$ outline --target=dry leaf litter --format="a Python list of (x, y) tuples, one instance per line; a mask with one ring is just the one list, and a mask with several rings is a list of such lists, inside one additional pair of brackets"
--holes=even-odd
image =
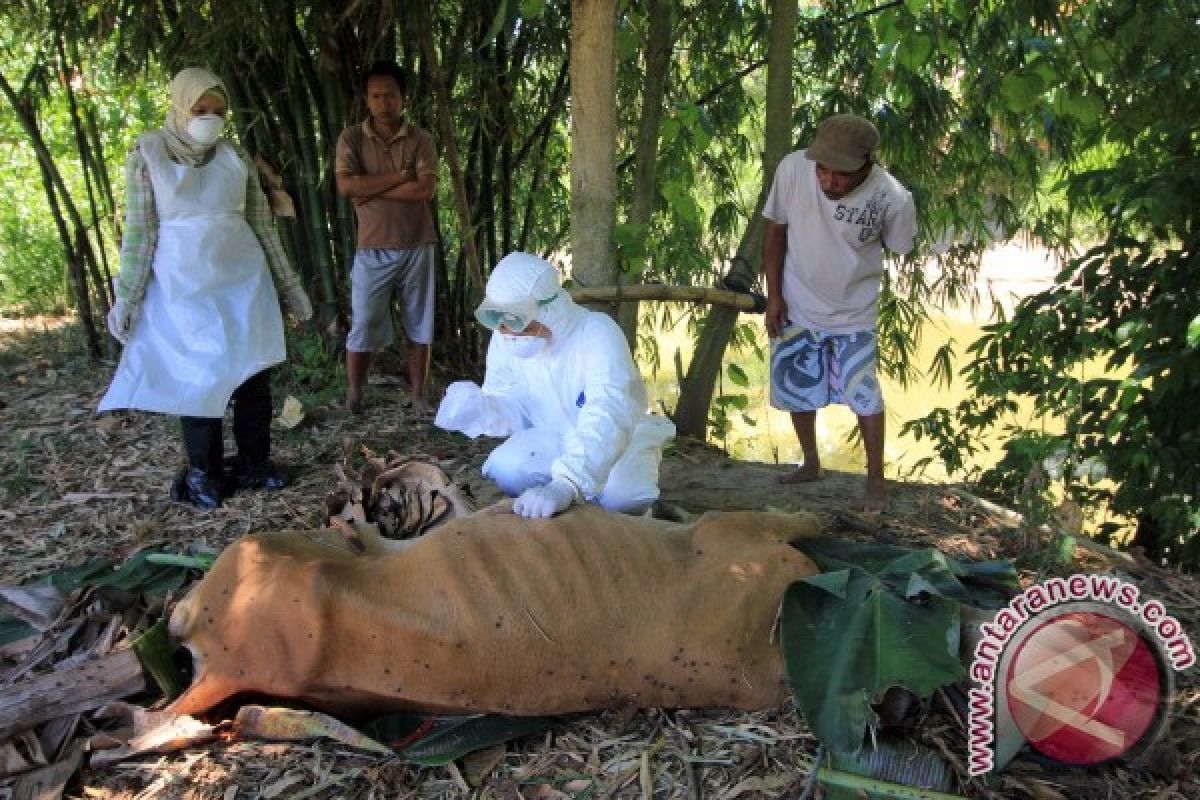
[[(295, 479), (283, 492), (240, 492), (215, 512), (200, 513), (167, 499), (168, 484), (182, 460), (177, 421), (165, 416), (127, 412), (98, 416), (93, 412), (114, 365), (61, 356), (71, 333), (54, 320), (0, 321), (0, 587), (16, 587), (52, 571), (98, 557), (120, 561), (140, 549), (213, 554), (246, 532), (321, 526), (329, 517), (328, 495), (338, 487), (337, 468), (360, 470), (370, 455), (387, 453), (438, 465), (481, 506), (499, 497), (478, 472), (491, 443), (447, 434), (404, 411), (405, 394), (388, 375), (375, 379), (365, 414), (346, 416), (333, 407), (303, 408), (277, 397), (283, 414), (273, 439), (274, 458), (291, 468)], [(328, 740), (294, 743), (239, 741), (219, 732), (215, 741), (168, 755), (148, 755), (98, 768), (86, 765), (85, 744), (102, 745), (102, 721), (89, 711), (64, 713), (0, 744), (0, 797), (143, 798), (497, 798), (764, 798), (821, 796), (808, 782), (820, 748), (793, 708), (757, 713), (693, 710), (585, 715), (553, 731), (475, 753), (445, 767), (424, 768)], [(887, 511), (873, 519), (857, 514), (862, 477), (832, 472), (821, 482), (784, 488), (774, 482), (787, 466), (733, 462), (713, 446), (682, 440), (666, 454), (662, 476), (664, 511), (693, 514), (710, 509), (810, 509), (826, 517), (831, 535), (917, 547), (934, 546), (959, 559), (1017, 558), (1044, 540), (1048, 532), (1019, 525), (1016, 515), (952, 486), (894, 482)], [(943, 755), (956, 777), (961, 796), (976, 798), (1075, 798), (1142, 797), (1169, 800), (1200, 797), (1200, 684), (1194, 670), (1177, 676), (1178, 696), (1168, 740), (1140, 763), (1065, 770), (1023, 755), (990, 784), (966, 777), (965, 741), (959, 708), (942, 691), (907, 724), (907, 737)], [(114, 592), (84, 591), (56, 610), (35, 647), (0, 653), (0, 691), (19, 680), (72, 667), (115, 669), (108, 691), (129, 692), (132, 681), (118, 662), (132, 638), (165, 612)], [(1079, 547), (1072, 570), (1113, 570), (1165, 604), (1193, 636), (1200, 635), (1200, 583), (1187, 575), (1101, 549)], [(36, 618), (38, 598), (27, 597), (28, 613)], [(1027, 584), (1043, 576), (1026, 571)]]

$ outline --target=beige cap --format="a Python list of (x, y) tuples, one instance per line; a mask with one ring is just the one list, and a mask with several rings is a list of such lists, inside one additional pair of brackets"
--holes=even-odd
[(838, 114), (825, 119), (820, 125), (812, 142), (806, 150), (806, 157), (830, 169), (842, 172), (854, 172), (866, 164), (879, 139), (878, 131), (869, 120), (855, 114)]

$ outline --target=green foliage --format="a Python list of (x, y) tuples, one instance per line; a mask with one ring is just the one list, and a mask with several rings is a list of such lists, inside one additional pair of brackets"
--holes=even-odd
[[(3, 17), (9, 26), (0, 35), (0, 69), (19, 92), (26, 109), (36, 118), (39, 130), (71, 196), (80, 209), (89, 242), (115, 275), (120, 218), (107, 195), (115, 178), (119, 183), (124, 157), (135, 135), (161, 119), (162, 109), (149, 98), (158, 87), (155, 81), (130, 82), (117, 72), (112, 42), (80, 50), (81, 60), (69, 70), (61, 66), (53, 34), (74, 24), (70, 13), (58, 14), (41, 6), (21, 12), (15, 7)], [(7, 189), (0, 198), (0, 308), (25, 314), (62, 312), (75, 303), (68, 282), (62, 241), (45, 190), (37, 156), (16, 114), (7, 108), (0, 115), (0, 180)], [(103, 186), (86, 179), (70, 114), (71, 100), (104, 143), (104, 161), (95, 174), (109, 179)]]
[[(749, 428), (757, 427), (757, 419), (749, 413), (751, 397), (744, 391), (754, 386), (762, 386), (768, 384), (767, 354), (758, 343), (757, 332), (753, 324), (745, 323), (736, 327), (732, 339), (733, 359), (729, 360), (720, 379), (720, 390), (711, 407), (708, 420), (708, 426), (714, 439), (724, 440), (733, 429), (735, 413), (741, 419), (741, 424)], [(725, 389), (725, 379), (738, 389), (728, 394)]]
[(328, 339), (310, 328), (292, 329), (288, 342), (288, 359), (278, 372), (277, 382), (282, 388), (295, 393), (309, 393), (319, 391), (332, 383), (343, 367), (340, 348)]
[(920, 697), (929, 697), (938, 687), (962, 679), (965, 671), (959, 657), (959, 602), (998, 608), (1019, 585), (1015, 571), (1004, 562), (960, 564), (936, 550), (913, 550), (832, 540), (798, 542), (800, 549), (816, 562), (822, 573), (790, 585), (782, 603), (780, 630), (786, 672), (798, 706), (812, 731), (834, 752), (857, 752), (874, 717), (869, 705), (879, 702), (889, 688), (900, 685)]
[[(894, 264), (880, 303), (881, 369), (904, 382), (919, 372), (913, 356), (928, 308), (970, 297), (981, 249), (1022, 229), (1061, 249), (1082, 233), (1102, 245), (1076, 263), (1058, 288), (987, 333), (966, 368), (977, 398), (909, 426), (914, 434), (934, 438), (947, 467), (962, 468), (981, 427), (1004, 425), (1017, 397), (1033, 397), (1038, 411), (1067, 422), (1057, 446), (1071, 464), (1104, 463), (1113, 488), (1083, 482), (1071, 496), (1102, 499), (1114, 512), (1151, 519), (1164, 547), (1178, 547), (1196, 524), (1195, 431), (1169, 413), (1193, 388), (1200, 315), (1195, 292), (1197, 55), (1191, 40), (1195, 10), (1176, 0), (1153, 6), (1126, 0), (1089, 0), (1069, 8), (1044, 2), (876, 4), (835, 1), (802, 8), (796, 30), (794, 140), (802, 147), (826, 114), (852, 110), (872, 117), (882, 133), (880, 159), (914, 192), (922, 219), (919, 253)], [(328, 311), (344, 300), (353, 211), (329, 185), (333, 140), (342, 126), (361, 117), (355, 69), (376, 56), (395, 54), (417, 80), (410, 114), (436, 133), (439, 112), (449, 117), (462, 172), (473, 218), (459, 226), (447, 169), (440, 170), (438, 208), (444, 255), (438, 289), (447, 340), (466, 360), (482, 352), (470, 311), (475, 301), (462, 254), (465, 235), (473, 238), (486, 268), (515, 247), (557, 256), (567, 250), (571, 153), (566, 78), (570, 7), (564, 0), (510, 0), (484, 8), (464, 1), (433, 4), (427, 16), (383, 13), (387, 4), (261, 1), (249, 17), (222, 1), (183, 9), (151, 4), (133, 14), (128, 3), (48, 4), (22, 0), (1, 10), (0, 69), (19, 93), (12, 110), (30, 111), (82, 216), (88, 239), (115, 269), (121, 161), (133, 137), (161, 121), (166, 76), (184, 63), (206, 63), (229, 80), (237, 136), (279, 169), (300, 213), (283, 233), (310, 288), (320, 289)], [(623, 269), (652, 281), (713, 286), (724, 272), (769, 177), (761, 175), (768, 3), (706, 3), (675, 9), (652, 212), (645, 224), (617, 226), (615, 237)], [(9, 190), (0, 201), (0, 307), (50, 311), (70, 305), (63, 254), (36, 160), (14, 113), (0, 115), (0, 174)], [(646, 74), (640, 57), (649, 28), (648, 5), (625, 3), (617, 18), (618, 176), (621, 203), (630, 202)], [(333, 356), (305, 336), (293, 343), (293, 362), (279, 379), (298, 391), (319, 392), (337, 374)], [(95, 123), (114, 199), (86, 180), (67, 102), (73, 98)], [(725, 373), (735, 392), (712, 407), (711, 429), (722, 435), (732, 414), (745, 413), (742, 378), (754, 379), (753, 361), (741, 356)], [(416, 19), (427, 19), (448, 94), (446, 108), (432, 94)], [(1077, 379), (1075, 367), (1097, 357), (1132, 373), (1122, 385)], [(1012, 490), (1023, 433), (1012, 430), (1014, 445), (992, 483)], [(935, 382), (950, 376), (949, 350), (944, 348), (929, 368)], [(698, 332), (706, 312), (675, 310), (672, 319)]]
[(28, 185), (24, 191), (6, 192), (0, 197), (0, 310), (12, 310), (24, 314), (62, 312), (67, 305), (66, 279), (61, 246), (54, 225), (37, 193), (40, 189)]
[[(1139, 521), (1139, 544), (1188, 568), (1200, 567), (1200, 417), (1187, 411), (1200, 391), (1200, 359), (1193, 328), (1200, 310), (1200, 274), (1196, 256), (1200, 241), (1200, 177), (1195, 120), (1200, 117), (1200, 58), (1190, 39), (1195, 10), (1176, 2), (1150, 8), (1131, 2), (1089, 3), (1054, 23), (1068, 51), (1056, 56), (1047, 44), (1044, 58), (1053, 68), (1035, 74), (1055, 91), (1054, 102), (1040, 107), (1051, 146), (1069, 136), (1093, 149), (1062, 164), (1064, 190), (1070, 213), (1105, 220), (1100, 243), (1071, 262), (1055, 287), (1021, 303), (1010, 320), (987, 329), (964, 373), (977, 396), (949, 416), (943, 409), (913, 430), (942, 431), (944, 445), (997, 423), (1018, 397), (1030, 398), (1038, 412), (1063, 421), (1062, 435), (1014, 439), (1004, 460), (985, 477), (991, 486), (1010, 492), (1028, 476), (1029, 463), (1050, 451), (1061, 455), (1058, 477), (1067, 495), (1102, 505), (1112, 513)], [(1097, 363), (1122, 378), (1088, 376), (1088, 367)]]
[(482, 715), (467, 717), (433, 717), (415, 714), (393, 714), (375, 718), (363, 728), (368, 735), (397, 749), (405, 760), (423, 766), (443, 766), (473, 752), (518, 738), (552, 729), (562, 721), (558, 717), (514, 717), (499, 715)]

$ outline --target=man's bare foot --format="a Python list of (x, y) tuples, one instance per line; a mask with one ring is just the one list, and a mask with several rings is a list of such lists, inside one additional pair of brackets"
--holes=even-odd
[(350, 390), (347, 394), (345, 404), (345, 410), (352, 414), (361, 414), (363, 410), (363, 403), (361, 391)]
[(882, 478), (868, 478), (865, 485), (864, 502), (864, 513), (874, 514), (881, 512), (884, 508), (887, 496), (886, 481)]
[(821, 475), (819, 465), (815, 465), (803, 464), (793, 471), (778, 478), (778, 483), (782, 485), (792, 485), (816, 481), (820, 479)]

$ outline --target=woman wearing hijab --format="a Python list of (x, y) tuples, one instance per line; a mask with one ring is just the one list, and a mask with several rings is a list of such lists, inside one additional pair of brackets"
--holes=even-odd
[(180, 415), (188, 467), (173, 483), (171, 497), (206, 509), (221, 505), (224, 490), (222, 418), (232, 398), (237, 455), (232, 476), (239, 487), (281, 489), (287, 477), (270, 462), (271, 402), (269, 368), (285, 359), (284, 331), (278, 296), (282, 296), (293, 316), (302, 321), (312, 317), (311, 304), (284, 251), (254, 167), (244, 150), (221, 137), (229, 100), (222, 80), (207, 70), (193, 67), (180, 71), (171, 83), (171, 105), (163, 128), (142, 134), (126, 160), (127, 213), (114, 306), (108, 317), (109, 330), (124, 346), (121, 361), (98, 410), (125, 408)]

